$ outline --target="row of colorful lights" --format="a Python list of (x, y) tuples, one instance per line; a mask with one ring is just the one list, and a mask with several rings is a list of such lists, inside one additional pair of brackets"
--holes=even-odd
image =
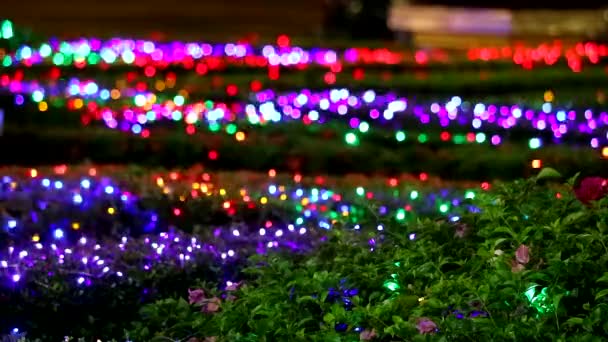
[[(550, 140), (545, 143), (559, 143), (571, 136), (590, 136), (589, 145), (595, 149), (603, 148), (608, 141), (608, 134), (604, 131), (608, 123), (608, 113), (590, 110), (554, 109), (552, 102), (554, 95), (549, 91), (544, 95), (546, 101), (538, 111), (518, 105), (501, 105), (467, 102), (456, 96), (445, 102), (417, 103), (393, 93), (382, 93), (371, 90), (359, 92), (338, 88), (319, 91), (304, 90), (297, 92), (279, 93), (269, 90), (253, 93), (250, 97), (250, 102), (215, 103), (211, 101), (190, 102), (187, 92), (180, 91), (178, 95), (172, 96), (132, 88), (114, 89), (102, 88), (92, 80), (82, 81), (74, 78), (64, 82), (57, 82), (50, 86), (45, 86), (36, 81), (26, 81), (5, 77), (0, 80), (0, 84), (16, 95), (15, 102), (19, 106), (25, 103), (25, 95), (37, 104), (40, 111), (47, 111), (50, 105), (67, 99), (68, 109), (83, 111), (83, 123), (103, 120), (106, 126), (147, 136), (151, 133), (147, 126), (163, 120), (181, 121), (188, 125), (188, 133), (195, 133), (196, 127), (206, 123), (213, 132), (221, 129), (221, 125), (226, 125), (226, 131), (231, 134), (239, 133), (234, 123), (253, 125), (299, 120), (307, 124), (320, 124), (337, 120), (345, 121), (353, 131), (346, 133), (345, 140), (352, 145), (357, 143), (360, 135), (366, 133), (375, 126), (392, 129), (396, 140), (405, 141), (408, 135), (407, 119), (426, 125), (433, 125), (443, 130), (439, 135), (439, 140), (458, 144), (476, 142), (498, 145), (508, 139), (508, 131), (513, 128), (539, 132), (539, 136), (529, 138), (529, 148), (536, 149), (543, 145), (543, 132), (551, 132)], [(430, 133), (418, 133), (416, 139), (420, 143), (427, 142)], [(117, 106), (121, 106), (122, 110), (113, 110)], [(451, 129), (465, 133), (455, 133)]]
[[(346, 222), (349, 228), (383, 230), (383, 222), (406, 222), (420, 215), (444, 217), (456, 221), (460, 213), (478, 210), (470, 203), (478, 190), (455, 189), (431, 190), (426, 186), (393, 178), (382, 184), (352, 185), (343, 189), (331, 189), (325, 184), (332, 181), (321, 177), (306, 182), (299, 174), (288, 180), (271, 171), (270, 177), (238, 189), (232, 182), (225, 188), (206, 173), (190, 176), (174, 172), (162, 176), (158, 175), (130, 183), (114, 179), (93, 168), (87, 172), (67, 170), (64, 165), (47, 175), (37, 170), (20, 170), (1, 178), (0, 193), (5, 208), (1, 220), (4, 245), (0, 254), (0, 276), (15, 284), (25, 281), (29, 269), (39, 270), (50, 262), (58, 268), (49, 272), (61, 272), (74, 275), (72, 280), (83, 286), (105, 276), (128, 277), (130, 266), (120, 263), (125, 254), (136, 249), (145, 252), (145, 270), (161, 265), (183, 266), (203, 255), (217, 259), (221, 263), (256, 252), (262, 253), (275, 248), (305, 250), (322, 241), (323, 232), (339, 221)], [(231, 218), (231, 223), (223, 225), (196, 221), (199, 210), (214, 210)], [(260, 216), (256, 224), (239, 220), (245, 210), (246, 211), (273, 212), (275, 216)], [(206, 233), (191, 235), (183, 233), (183, 229), (198, 224), (205, 225)], [(145, 208), (142, 203), (158, 197), (157, 207)], [(489, 185), (485, 182), (481, 188), (488, 189)], [(116, 243), (107, 242), (113, 236)], [(141, 194), (129, 189), (140, 189)], [(284, 213), (276, 218), (277, 211)]]
[[(1, 65), (5, 67), (18, 66), (30, 66), (40, 64), (62, 66), (74, 66), (82, 68), (88, 65), (102, 64), (107, 65), (117, 64), (156, 67), (164, 68), (170, 65), (182, 65), (188, 69), (197, 68), (212, 69), (221, 65), (235, 64), (253, 67), (318, 65), (335, 67), (343, 64), (384, 64), (395, 65), (409, 63), (424, 65), (430, 62), (445, 63), (455, 58), (445, 51), (419, 50), (412, 54), (386, 49), (350, 48), (342, 50), (313, 48), (307, 49), (291, 45), (289, 37), (281, 35), (277, 40), (277, 45), (266, 45), (260, 48), (244, 43), (213, 44), (196, 42), (177, 42), (165, 43), (146, 40), (137, 40), (116, 38), (104, 41), (97, 39), (82, 39), (70, 41), (51, 40), (36, 47), (25, 44), (12, 51), (0, 55)], [(469, 49), (465, 57), (472, 61), (481, 61), (510, 60), (517, 65), (530, 69), (536, 64), (552, 65), (564, 59), (573, 71), (580, 71), (583, 63), (587, 61), (592, 64), (600, 63), (608, 54), (608, 45), (589, 42), (577, 44), (566, 49), (560, 41), (552, 43), (544, 43), (534, 47), (519, 45), (513, 47)], [(12, 24), (5, 20), (2, 27), (5, 32), (0, 38), (12, 38)]]

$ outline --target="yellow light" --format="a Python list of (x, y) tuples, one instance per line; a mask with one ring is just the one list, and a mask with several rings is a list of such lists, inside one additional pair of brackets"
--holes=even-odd
[(536, 159), (532, 161), (532, 168), (537, 169), (541, 168), (542, 164), (542, 161), (538, 159)]
[(602, 150), (602, 155), (604, 158), (608, 158), (608, 147), (604, 147)]
[(83, 100), (78, 98), (73, 101), (73, 105), (75, 109), (79, 109), (83, 107), (84, 103)]
[(269, 200), (265, 197), (262, 197), (260, 200), (261, 204), (266, 204), (268, 201)]
[(225, 196), (226, 195), (226, 191), (225, 189), (221, 189), (220, 188), (219, 193), (221, 196)]
[(236, 133), (236, 140), (239, 141), (244, 141), (245, 139), (245, 133), (240, 131)]
[(239, 193), (240, 193), (240, 196), (245, 196), (247, 193), (246, 189), (241, 189)]
[(281, 194), (280, 199), (284, 201), (287, 199), (287, 195), (285, 194)]
[(155, 84), (155, 88), (159, 91), (163, 91), (164, 90), (166, 86), (165, 87), (165, 82), (164, 82), (161, 80), (157, 80)]
[(163, 189), (163, 193), (165, 194), (169, 194), (170, 193), (170, 189), (168, 187), (164, 187)]
[(151, 94), (148, 99), (148, 103), (151, 104), (152, 104), (156, 103), (157, 99), (157, 98), (155, 94)]
[(158, 177), (156, 180), (156, 184), (160, 187), (163, 187), (164, 185), (164, 180), (162, 178)]
[(346, 216), (345, 217), (349, 215), (349, 212), (347, 211), (343, 211), (342, 214), (342, 216)]
[(11, 182), (10, 185), (12, 189), (15, 189), (17, 187), (17, 183), (15, 182)]
[(38, 105), (38, 107), (39, 111), (44, 112), (48, 110), (48, 105), (45, 101), (41, 101)]
[(184, 202), (185, 201), (185, 197), (184, 196), (180, 196), (179, 198), (181, 202)]
[(309, 200), (307, 198), (303, 198), (301, 201), (301, 203), (304, 207), (305, 206), (309, 204)]
[(201, 187), (200, 183), (196, 182), (195, 181), (192, 185), (192, 188), (195, 189), (200, 189)]
[(38, 171), (35, 169), (31, 169), (30, 174), (31, 177), (34, 178), (38, 176)]
[(544, 92), (544, 98), (545, 102), (552, 102), (554, 99), (554, 93), (550, 90), (548, 90)]
[(111, 207), (109, 208), (108, 208), (107, 212), (109, 213), (107, 214), (113, 215), (115, 213), (115, 209)]
[(120, 91), (117, 89), (113, 89), (111, 92), (111, 98), (115, 100), (119, 99), (121, 95)]
[(208, 188), (206, 184), (205, 186), (204, 183), (201, 187), (201, 191), (205, 193), (209, 192), (208, 191)]
[(78, 222), (74, 222), (73, 224), (72, 222), (72, 229), (75, 230), (79, 230), (80, 228), (80, 224)]
[(32, 240), (34, 242), (39, 242), (40, 240), (40, 236), (38, 234), (34, 234), (36, 235), (33, 235)]

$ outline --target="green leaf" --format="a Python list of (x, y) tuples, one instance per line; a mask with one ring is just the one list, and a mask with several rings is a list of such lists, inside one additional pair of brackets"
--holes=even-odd
[(563, 324), (574, 326), (572, 325), (582, 325), (584, 320), (582, 319), (584, 318), (577, 317), (573, 317), (569, 319)]
[(598, 292), (595, 297), (596, 300), (605, 296), (608, 295), (608, 289), (604, 289), (604, 290)]
[(570, 214), (564, 218), (563, 222), (566, 226), (575, 222), (586, 215), (586, 213), (582, 211), (578, 211), (571, 214)]
[(536, 177), (536, 181), (544, 180), (561, 178), (562, 176), (558, 171), (552, 168), (547, 167), (542, 169)]
[(326, 323), (332, 325), (335, 321), (335, 317), (332, 313), (328, 313), (324, 315), (323, 320)]
[(608, 272), (605, 272), (601, 277), (596, 280), (596, 282), (608, 282)]

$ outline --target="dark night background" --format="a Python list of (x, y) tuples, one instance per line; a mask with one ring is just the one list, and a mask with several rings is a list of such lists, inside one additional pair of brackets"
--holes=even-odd
[[(20, 1), (16, 0), (4, 0), (2, 6), (2, 16), (13, 19), (18, 26), (31, 28), (38, 32), (53, 32), (60, 36), (71, 37), (86, 35), (95, 35), (104, 37), (127, 33), (136, 36), (149, 36), (151, 33), (161, 31), (169, 37), (181, 38), (232, 39), (241, 37), (245, 34), (255, 32), (263, 36), (275, 36), (281, 32), (296, 36), (308, 36), (320, 33), (324, 22), (328, 22), (327, 17), (327, 8), (337, 8), (326, 3), (331, 2), (343, 2), (348, 6), (349, 0), (233, 0), (227, 1), (205, 0), (61, 0), (57, 1), (39, 0)], [(603, 8), (607, 3), (600, 0), (568, 1), (552, 1), (548, 0), (532, 1), (518, 0), (504, 1), (456, 0), (437, 0), (427, 1), (419, 0), (411, 3), (459, 6), (526, 8)], [(367, 18), (332, 20), (339, 28), (353, 31), (365, 31), (386, 19), (377, 17), (383, 14), (389, 0), (363, 0), (360, 5), (361, 9), (359, 16), (368, 16), (374, 12), (376, 18)]]

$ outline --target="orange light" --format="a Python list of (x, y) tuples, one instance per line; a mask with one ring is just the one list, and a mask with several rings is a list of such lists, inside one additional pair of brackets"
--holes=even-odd
[(44, 101), (43, 101), (38, 104), (39, 111), (44, 112), (48, 110), (48, 104)]
[(536, 159), (532, 161), (532, 168), (537, 169), (538, 169), (542, 167), (542, 163), (541, 160), (537, 159)]
[(236, 133), (236, 139), (237, 141), (241, 141), (245, 140), (245, 133), (240, 131)]
[(276, 177), (276, 170), (272, 169), (268, 172), (269, 177), (273, 178)]
[(602, 155), (604, 158), (608, 158), (608, 147), (604, 147), (602, 150)]
[(34, 178), (38, 176), (38, 171), (35, 169), (31, 169), (30, 171), (30, 175), (33, 179)]

